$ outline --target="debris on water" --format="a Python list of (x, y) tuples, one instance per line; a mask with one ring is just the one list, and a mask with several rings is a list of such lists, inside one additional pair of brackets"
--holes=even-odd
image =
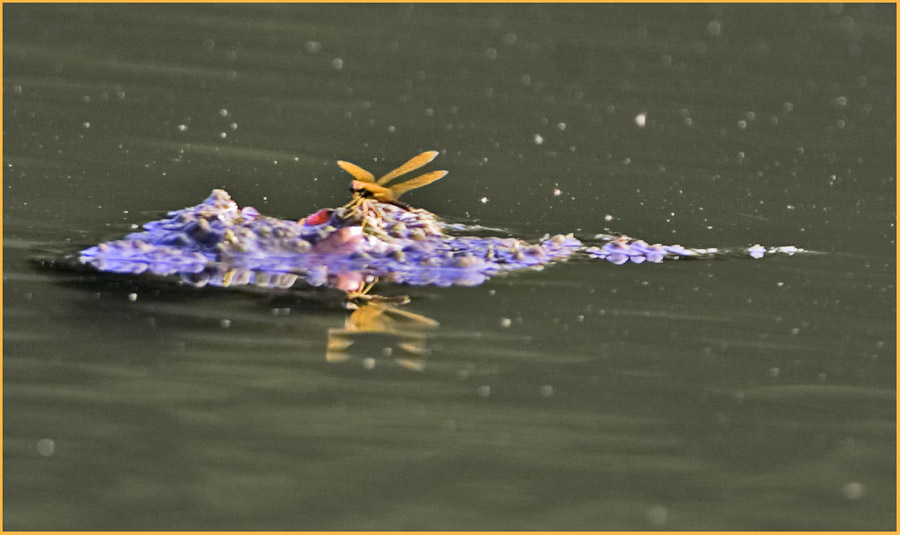
[[(478, 285), (500, 272), (538, 268), (578, 255), (617, 264), (657, 263), (667, 259), (739, 256), (757, 258), (773, 254), (792, 254), (803, 251), (793, 246), (768, 248), (758, 245), (745, 249), (688, 248), (677, 245), (651, 244), (619, 234), (596, 234), (593, 244), (584, 244), (572, 234), (549, 236), (530, 242), (515, 238), (467, 236), (456, 233), (499, 229), (477, 226), (446, 223), (427, 210), (413, 208), (397, 199), (404, 193), (443, 178), (447, 171), (432, 171), (400, 183), (391, 181), (432, 161), (440, 153), (428, 150), (380, 179), (356, 165), (342, 161), (338, 164), (352, 176), (353, 200), (338, 209), (322, 209), (302, 219), (280, 219), (263, 215), (251, 207), (239, 207), (225, 190), (215, 190), (201, 204), (170, 212), (166, 218), (144, 224), (141, 231), (81, 251), (79, 262), (107, 272), (180, 277), (183, 282), (199, 287), (206, 285), (225, 287), (251, 285), (262, 288), (291, 288), (299, 280), (313, 287), (329, 287), (351, 294), (368, 292), (374, 282), (437, 286)], [(274, 308), (273, 315), (289, 315), (290, 308)], [(553, 191), (554, 197), (563, 195), (557, 184)], [(608, 213), (603, 219), (610, 222), (614, 217)], [(136, 292), (128, 297), (135, 302)]]

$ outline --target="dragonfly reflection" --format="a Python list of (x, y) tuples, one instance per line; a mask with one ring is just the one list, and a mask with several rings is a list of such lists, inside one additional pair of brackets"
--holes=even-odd
[[(387, 353), (391, 355), (397, 354), (392, 360), (397, 364), (411, 370), (422, 371), (424, 367), (424, 360), (427, 353), (426, 342), (428, 330), (438, 327), (438, 322), (428, 317), (398, 308), (389, 300), (369, 300), (362, 303), (346, 320), (343, 328), (328, 328), (328, 340), (326, 354), (326, 361), (334, 363), (345, 362), (352, 358), (350, 348), (363, 337), (372, 334), (388, 335), (396, 346), (396, 350), (392, 345)], [(374, 365), (375, 360), (369, 356), (364, 362)]]

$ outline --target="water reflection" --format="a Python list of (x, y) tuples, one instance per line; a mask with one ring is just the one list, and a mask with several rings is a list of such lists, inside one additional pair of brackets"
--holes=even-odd
[[(384, 348), (380, 354), (393, 360), (396, 364), (415, 371), (423, 371), (425, 364), (424, 360), (427, 352), (426, 343), (428, 331), (437, 327), (439, 323), (428, 317), (401, 309), (394, 305), (381, 301), (371, 301), (362, 305), (347, 318), (343, 329), (334, 328), (328, 329), (328, 341), (326, 355), (326, 361), (334, 363), (344, 362), (351, 359), (350, 347), (364, 339), (366, 335), (377, 334), (388, 335), (393, 344)], [(369, 369), (375, 366), (376, 360), (372, 357), (366, 357), (362, 363)], [(399, 351), (400, 355), (394, 356), (394, 351)]]

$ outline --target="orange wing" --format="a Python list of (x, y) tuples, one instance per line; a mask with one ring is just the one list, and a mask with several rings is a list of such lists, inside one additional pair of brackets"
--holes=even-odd
[(382, 185), (402, 175), (413, 171), (420, 168), (434, 160), (439, 154), (437, 151), (428, 151), (422, 153), (411, 159), (402, 165), (378, 179), (377, 184)]

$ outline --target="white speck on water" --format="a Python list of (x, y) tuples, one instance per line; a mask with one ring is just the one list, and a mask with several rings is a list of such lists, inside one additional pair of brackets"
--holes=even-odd
[(790, 333), (793, 335), (798, 335), (800, 331), (800, 329), (796, 327), (792, 328), (791, 327)]
[(320, 52), (322, 48), (322, 43), (315, 41), (309, 41), (304, 44), (304, 50), (308, 53), (312, 54)]
[(487, 197), (483, 197), (479, 200), (484, 204), (485, 204), (490, 200)]
[(553, 395), (553, 387), (550, 385), (544, 385), (540, 387), (540, 392), (543, 397), (549, 397)]
[(232, 123), (229, 125), (232, 130), (236, 130), (238, 128), (238, 124), (236, 123)]
[(848, 102), (848, 100), (846, 96), (837, 96), (833, 101), (834, 104), (839, 107), (843, 107), (847, 106)]
[(90, 122), (83, 122), (83, 127), (86, 128), (90, 128), (91, 124)]
[(777, 378), (780, 374), (780, 368), (776, 367), (772, 367), (769, 371), (769, 376), (773, 378)]
[(612, 215), (608, 214), (607, 213), (604, 217), (604, 220), (608, 222), (613, 220), (614, 218)]
[(553, 195), (556, 197), (559, 197), (562, 193), (562, 192), (559, 188), (555, 188), (553, 191)]
[(477, 392), (478, 396), (486, 398), (490, 395), (490, 386), (486, 385), (482, 385), (478, 387)]
[(363, 367), (366, 369), (370, 370), (375, 368), (376, 364), (376, 359), (369, 357), (364, 359), (363, 360)]
[(654, 526), (657, 527), (664, 525), (667, 521), (668, 514), (666, 508), (662, 506), (653, 506), (647, 510), (646, 517), (649, 523)]
[(492, 60), (496, 59), (498, 54), (496, 49), (494, 48), (487, 48), (484, 53), (486, 58), (490, 60)]
[(524, 86), (528, 86), (531, 84), (532, 80), (531, 76), (529, 74), (525, 74), (521, 76), (521, 82)]
[(646, 124), (646, 119), (647, 115), (646, 112), (642, 112), (638, 114), (637, 114), (634, 119), (635, 123), (638, 127), (644, 127)]
[(334, 58), (332, 62), (332, 67), (336, 70), (340, 70), (342, 69), (344, 65), (344, 61), (340, 58)]
[(227, 137), (227, 133), (225, 132), (220, 132), (219, 136), (224, 139), (225, 138)]
[(567, 126), (565, 122), (560, 122), (557, 124), (557, 128), (561, 131), (565, 131)]
[(707, 30), (710, 35), (717, 36), (721, 34), (722, 28), (722, 23), (718, 21), (714, 20), (707, 23)]
[(392, 133), (396, 132), (396, 127), (392, 125), (387, 125), (389, 126), (387, 128), (388, 132)]
[(220, 116), (225, 117), (229, 116), (229, 112), (230, 113), (227, 109), (222, 108), (224, 109), (220, 109), (218, 112)]
[(842, 491), (844, 497), (850, 500), (856, 500), (860, 499), (864, 497), (866, 493), (866, 487), (863, 483), (857, 482), (848, 482), (843, 486)]
[(128, 295), (128, 299), (133, 302), (134, 302), (137, 300), (138, 296), (136, 293), (131, 293)]
[(220, 324), (221, 328), (226, 329), (230, 328), (231, 324), (231, 320), (229, 319), (222, 319), (221, 321), (220, 319)]
[(183, 132), (187, 130), (188, 130), (188, 126), (184, 124), (181, 124), (177, 127), (179, 131)]
[(37, 442), (36, 447), (39, 454), (43, 456), (51, 456), (54, 452), (55, 448), (55, 444), (54, 440), (50, 439), (42, 439)]
[(389, 346), (382, 348), (381, 352), (384, 357), (391, 357), (393, 353), (393, 348)]
[(535, 134), (533, 139), (535, 144), (540, 145), (542, 144), (544, 140), (542, 136), (539, 134)]
[(506, 328), (510, 327), (513, 321), (509, 318), (502, 318), (500, 323), (501, 327)]
[(777, 285), (779, 288), (784, 287), (784, 282), (779, 281), (778, 283), (777, 281)]

